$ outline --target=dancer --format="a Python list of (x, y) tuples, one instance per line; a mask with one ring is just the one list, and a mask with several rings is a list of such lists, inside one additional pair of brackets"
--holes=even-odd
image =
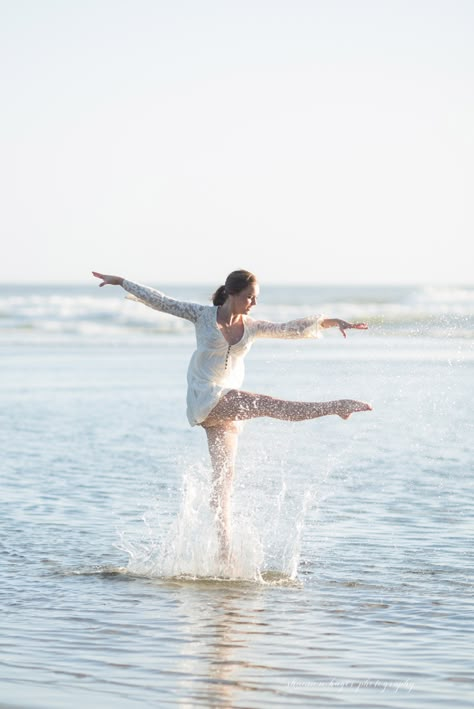
[(212, 296), (213, 306), (175, 300), (154, 289), (131, 281), (122, 277), (92, 272), (101, 282), (98, 286), (113, 285), (122, 286), (132, 298), (154, 309), (189, 320), (195, 325), (197, 346), (188, 367), (187, 416), (191, 426), (199, 425), (205, 428), (213, 471), (211, 494), (211, 505), (215, 509), (220, 557), (227, 564), (230, 559), (231, 545), (230, 502), (237, 445), (242, 421), (258, 417), (267, 417), (291, 421), (306, 420), (334, 414), (346, 420), (355, 412), (372, 410), (370, 404), (352, 400), (340, 400), (325, 402), (289, 401), (240, 390), (244, 375), (244, 358), (256, 338), (299, 338), (318, 337), (322, 328), (338, 327), (345, 338), (347, 329), (367, 329), (367, 323), (352, 324), (340, 319), (315, 315), (283, 323), (255, 320), (248, 315), (257, 302), (259, 287), (256, 277), (248, 271), (238, 270), (229, 274), (224, 285), (220, 286)]

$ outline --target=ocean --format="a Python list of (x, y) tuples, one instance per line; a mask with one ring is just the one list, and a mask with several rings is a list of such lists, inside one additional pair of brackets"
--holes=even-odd
[[(210, 468), (203, 430), (188, 426), (185, 415), (186, 371), (194, 341), (193, 325), (125, 299), (122, 288), (99, 288), (93, 279), (89, 286), (7, 284), (0, 287), (0, 315), (2, 487), (0, 564), (2, 622), (0, 668), (0, 707), (44, 708), (201, 706), (206, 707), (472, 707), (474, 703), (473, 632), (474, 431), (472, 409), (474, 374), (474, 287), (383, 286), (263, 287), (253, 317), (281, 321), (316, 313), (369, 323), (369, 331), (349, 331), (346, 340), (334, 329), (317, 340), (257, 340), (246, 360), (246, 389), (290, 399), (319, 400), (350, 398), (370, 401), (374, 411), (353, 415), (347, 422), (335, 417), (295, 423), (263, 419), (246, 422), (240, 441), (233, 496), (234, 577), (222, 578), (216, 559), (216, 534), (208, 501)], [(213, 286), (162, 286), (172, 297), (206, 303)]]

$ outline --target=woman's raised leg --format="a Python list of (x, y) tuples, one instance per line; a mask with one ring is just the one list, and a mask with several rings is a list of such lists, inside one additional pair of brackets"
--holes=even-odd
[(232, 390), (223, 396), (211, 412), (204, 423), (205, 426), (215, 426), (228, 421), (235, 421), (261, 417), (269, 417), (282, 420), (299, 421), (335, 414), (346, 420), (354, 412), (372, 410), (371, 406), (364, 402), (353, 400), (340, 400), (325, 402), (309, 402), (289, 401), (264, 395), (237, 390)]
[(211, 506), (215, 510), (220, 560), (225, 563), (230, 562), (231, 538), (231, 496), (239, 429), (237, 424), (230, 422), (224, 424), (205, 427), (213, 471), (211, 491)]

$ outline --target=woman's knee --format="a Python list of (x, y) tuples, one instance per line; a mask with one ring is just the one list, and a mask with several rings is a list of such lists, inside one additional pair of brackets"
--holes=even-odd
[(231, 435), (238, 435), (241, 431), (243, 423), (239, 421), (228, 419), (230, 420), (218, 420), (214, 423), (202, 424), (209, 439), (214, 439)]

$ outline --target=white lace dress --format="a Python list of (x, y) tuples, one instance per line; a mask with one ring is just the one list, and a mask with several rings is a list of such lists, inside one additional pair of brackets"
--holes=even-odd
[(191, 426), (200, 424), (204, 421), (223, 395), (231, 390), (240, 388), (244, 378), (244, 359), (254, 340), (259, 337), (282, 338), (298, 338), (319, 337), (323, 315), (315, 315), (283, 323), (274, 323), (269, 321), (255, 320), (248, 316), (243, 316), (244, 330), (242, 337), (237, 343), (230, 345), (225, 338), (217, 323), (218, 306), (206, 306), (195, 303), (175, 300), (152, 288), (124, 279), (123, 287), (133, 298), (156, 310), (189, 320), (195, 325), (197, 347), (188, 366), (187, 416)]

